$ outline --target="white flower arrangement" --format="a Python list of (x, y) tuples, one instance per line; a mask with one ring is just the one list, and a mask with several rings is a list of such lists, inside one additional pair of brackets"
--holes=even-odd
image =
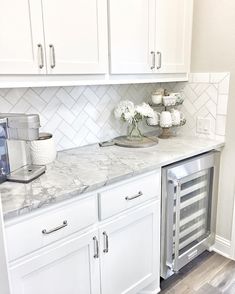
[(153, 118), (154, 116), (154, 111), (148, 104), (144, 103), (140, 105), (135, 106), (134, 103), (128, 100), (124, 100), (123, 102), (122, 100), (114, 110), (114, 114), (116, 118), (121, 119), (124, 121), (128, 122), (130, 124), (137, 123), (143, 119), (144, 118)]

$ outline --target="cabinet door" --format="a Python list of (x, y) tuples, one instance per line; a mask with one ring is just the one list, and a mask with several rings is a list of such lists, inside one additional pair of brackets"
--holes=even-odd
[(152, 72), (151, 68), (153, 60), (153, 54), (150, 53), (154, 51), (154, 41), (155, 29), (154, 25), (155, 15), (155, 0), (109, 0), (109, 19), (111, 66), (111, 74), (144, 73), (150, 73)]
[(191, 41), (193, 0), (156, 0), (156, 63), (157, 71), (164, 73), (179, 73), (188, 72), (190, 67)]
[(101, 249), (101, 280), (102, 294), (134, 294), (141, 290), (159, 277), (159, 249), (160, 237), (159, 233), (160, 213), (160, 201), (140, 209), (104, 226), (100, 231)]
[(48, 67), (48, 73), (55, 74), (82, 74), (103, 73), (107, 72), (107, 62), (108, 58), (107, 47), (107, 5), (106, 0), (42, 0), (43, 6), (43, 14), (46, 44)]
[(42, 17), (41, 2), (38, 0), (31, 1), (27, 0), (0, 0), (0, 12), (1, 10), (0, 25), (0, 74), (36, 74), (45, 73), (45, 66), (44, 43)]
[(95, 231), (79, 237), (72, 239), (59, 245), (50, 246), (49, 250), (39, 253), (34, 257), (30, 258), (26, 261), (14, 266), (12, 265), (10, 270), (12, 283), (12, 294), (48, 294), (76, 294), (80, 293), (85, 294), (100, 294), (99, 267), (99, 259), (94, 257), (95, 244), (93, 238), (97, 235)]

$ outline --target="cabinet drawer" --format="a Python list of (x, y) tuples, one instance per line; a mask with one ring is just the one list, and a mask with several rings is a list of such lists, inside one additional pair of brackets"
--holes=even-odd
[(99, 193), (99, 209), (100, 219), (102, 220), (112, 216), (125, 210), (140, 204), (148, 200), (155, 198), (155, 199), (160, 198), (161, 192), (161, 175), (160, 170), (156, 171), (156, 172), (139, 177), (127, 182), (121, 183), (117, 186), (113, 187), (108, 190)]
[(93, 196), (88, 198), (80, 200), (58, 208), (45, 212), (39, 216), (35, 216), (33, 217), (13, 225), (6, 226), (6, 239), (8, 250), (8, 256), (10, 261), (16, 259), (53, 242), (65, 237), (94, 223), (98, 220), (97, 203), (97, 196)]

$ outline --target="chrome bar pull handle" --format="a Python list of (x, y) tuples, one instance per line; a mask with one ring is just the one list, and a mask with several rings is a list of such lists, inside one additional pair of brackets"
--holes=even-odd
[(63, 224), (53, 229), (47, 231), (46, 229), (42, 230), (42, 234), (47, 235), (48, 235), (64, 228), (67, 226), (68, 226), (68, 222), (66, 221), (67, 220), (63, 221)]
[(175, 222), (175, 235), (174, 254), (174, 258), (173, 271), (178, 272), (179, 268), (179, 253), (180, 247), (179, 249), (180, 235), (180, 204), (181, 200), (180, 199), (181, 183), (179, 180), (175, 180), (174, 183), (174, 184), (176, 188), (176, 203)]
[(166, 208), (165, 206), (167, 218), (165, 226), (166, 234), (166, 264), (173, 272), (173, 252), (174, 254), (173, 247), (174, 247), (173, 240), (174, 234), (173, 236), (174, 226), (174, 216), (172, 212), (174, 211), (174, 204), (175, 192), (177, 188), (177, 184), (175, 180), (173, 179), (169, 179), (168, 184), (168, 194), (166, 200), (165, 198), (166, 204)]
[(99, 258), (99, 245), (97, 237), (93, 237), (94, 245), (94, 257), (95, 259)]
[(154, 70), (156, 65), (156, 55), (154, 51), (151, 51), (152, 59), (152, 63), (151, 70)]
[(162, 65), (162, 54), (159, 50), (157, 53), (158, 57), (158, 64), (157, 69), (161, 69)]
[(104, 253), (108, 253), (109, 249), (109, 243), (108, 236), (106, 232), (103, 232), (104, 240), (104, 247), (103, 251)]
[(44, 59), (43, 52), (43, 48), (41, 44), (36, 45), (38, 46), (38, 65), (41, 70), (44, 66)]
[(138, 194), (132, 196), (128, 196), (124, 198), (128, 201), (129, 201), (133, 200), (142, 196), (143, 196), (143, 192), (141, 191), (139, 191)]
[(49, 46), (50, 48), (50, 52), (51, 66), (52, 69), (55, 68), (56, 64), (55, 54), (55, 50), (54, 45), (50, 44)]

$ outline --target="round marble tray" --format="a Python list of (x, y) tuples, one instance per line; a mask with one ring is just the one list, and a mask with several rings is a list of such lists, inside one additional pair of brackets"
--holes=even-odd
[(139, 140), (134, 141), (128, 140), (126, 136), (122, 136), (114, 139), (114, 141), (115, 145), (123, 147), (134, 148), (145, 148), (154, 146), (158, 144), (158, 140), (156, 136), (144, 136), (143, 139), (138, 141)]

